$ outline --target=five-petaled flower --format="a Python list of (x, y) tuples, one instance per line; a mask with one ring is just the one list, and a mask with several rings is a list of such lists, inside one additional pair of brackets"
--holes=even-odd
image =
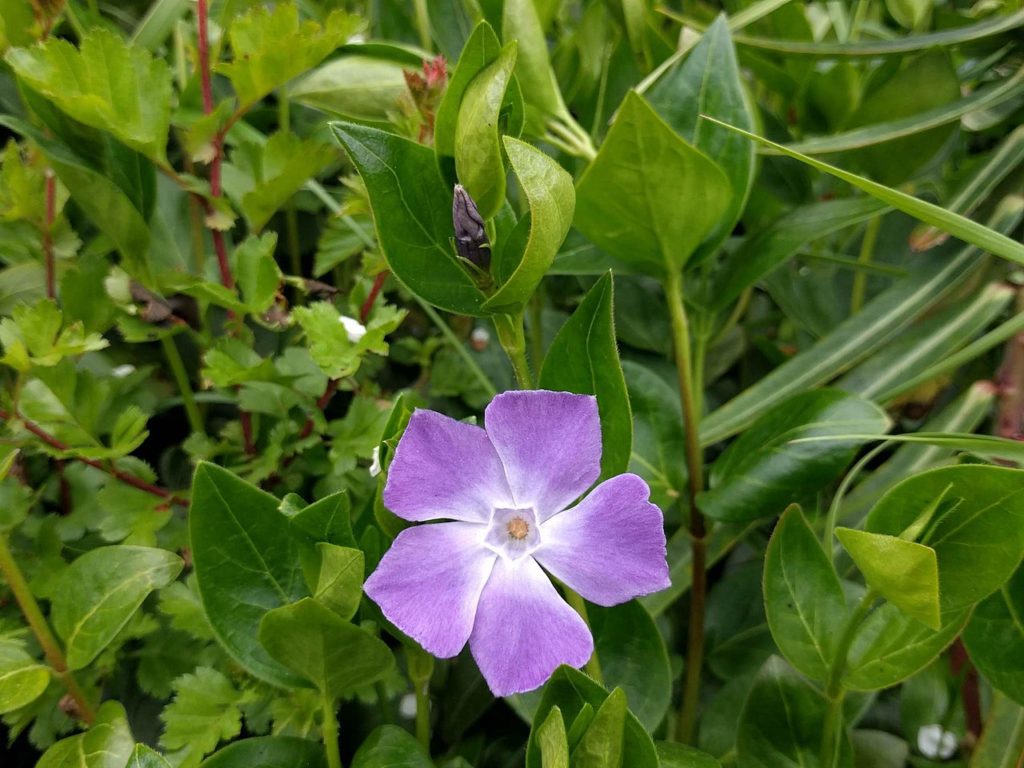
[(485, 411), (485, 430), (424, 409), (414, 412), (395, 452), (384, 493), (384, 504), (395, 514), (412, 523), (448, 519), (453, 521), (410, 527), (399, 534), (364, 588), (391, 622), (438, 658), (457, 656), (467, 642), (492, 693), (501, 697), (542, 686), (560, 663), (582, 668), (593, 652), (593, 639), (585, 622), (561, 597), (546, 572), (596, 605), (610, 606), (668, 587), (669, 580), (662, 512), (649, 501), (649, 488), (640, 477), (628, 473), (606, 480), (573, 506), (600, 476), (601, 434), (596, 398), (559, 392), (521, 390), (496, 396)]

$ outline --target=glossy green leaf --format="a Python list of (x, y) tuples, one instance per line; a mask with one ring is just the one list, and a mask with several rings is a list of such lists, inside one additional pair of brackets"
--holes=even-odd
[(538, 149), (522, 141), (506, 136), (503, 140), (510, 164), (529, 205), (529, 236), (519, 264), (511, 275), (485, 303), (483, 308), (492, 312), (518, 311), (531, 297), (552, 263), (572, 224), (575, 199), (571, 176), (554, 160)]
[(930, 547), (897, 537), (840, 527), (835, 533), (863, 575), (868, 585), (891, 603), (934, 630), (941, 629), (938, 564), (935, 551)]
[(517, 50), (516, 44), (512, 42), (505, 46), (497, 58), (478, 73), (466, 88), (456, 121), (454, 155), (456, 172), (460, 183), (467, 189), (485, 220), (495, 217), (505, 198), (506, 179), (501, 140), (499, 118), (515, 65)]
[(678, 392), (662, 378), (648, 368), (627, 360), (622, 365), (627, 384), (633, 418), (633, 444), (629, 470), (636, 473), (647, 481), (652, 490), (652, 500), (664, 510), (684, 493), (685, 471), (683, 457), (685, 453), (685, 439), (682, 426), (682, 415)]
[(996, 693), (989, 709), (981, 739), (972, 753), (969, 768), (1017, 768), (1021, 755), (1024, 751), (1024, 707)]
[(320, 556), (320, 567), (314, 592), (314, 598), (332, 610), (347, 621), (353, 617), (361, 600), (364, 575), (364, 556), (361, 550), (348, 547), (343, 547), (325, 542), (321, 542), (316, 545)]
[(168, 585), (177, 577), (183, 566), (182, 560), (172, 552), (156, 548), (128, 546), (111, 546), (91, 550), (75, 560), (62, 575), (52, 606), (52, 619), (54, 627), (65, 643), (67, 663), (70, 669), (79, 669), (89, 664), (114, 638), (130, 619), (150, 592)]
[(596, 711), (586, 730), (572, 751), (571, 765), (575, 768), (619, 768), (623, 763), (625, 717), (628, 712), (626, 696), (622, 688), (615, 688)]
[(905, 768), (910, 751), (909, 745), (904, 739), (882, 730), (866, 729), (859, 729), (851, 732), (851, 740), (854, 751), (854, 762), (855, 768)]
[(792, 665), (812, 679), (823, 681), (827, 678), (834, 658), (837, 639), (836, 628), (843, 625), (846, 614), (845, 598), (837, 574), (798, 506), (792, 506), (784, 514), (775, 528), (766, 553), (764, 571), (764, 597), (767, 620), (776, 644)]
[(288, 519), (278, 511), (278, 499), (239, 479), (229, 471), (208, 463), (201, 463), (195, 473), (189, 522), (192, 553), (199, 590), (207, 616), (218, 640), (232, 657), (253, 675), (276, 685), (288, 687), (301, 683), (301, 679), (270, 656), (260, 644), (257, 635), (261, 620), (268, 611), (294, 602), (307, 594), (298, 557), (298, 544), (291, 532)]
[(358, 749), (351, 763), (351, 768), (426, 768), (433, 768), (433, 764), (421, 745), (409, 732), (400, 727), (392, 725), (383, 725), (374, 730)]
[(368, 191), (380, 245), (394, 275), (414, 293), (429, 303), (452, 312), (480, 316), (485, 297), (457, 260), (452, 245), (451, 190), (446, 189), (439, 175), (433, 154), (428, 148), (386, 132), (349, 123), (333, 123), (334, 132), (362, 177)]
[[(608, 697), (607, 691), (581, 672), (563, 665), (557, 669), (545, 686), (540, 704), (534, 715), (532, 731), (527, 749), (526, 768), (542, 768), (540, 749), (537, 738), (538, 729), (547, 718), (552, 708), (557, 706), (566, 722), (574, 723), (585, 706), (597, 711)], [(623, 765), (628, 765), (632, 768), (657, 768), (658, 762), (653, 743), (641, 724), (631, 713), (626, 713), (623, 742)]]
[(48, 748), (36, 764), (36, 768), (124, 768), (132, 754), (135, 742), (131, 734), (123, 705), (113, 700), (108, 700), (101, 705), (97, 713), (96, 721), (88, 731), (60, 740)]
[[(738, 728), (736, 750), (737, 768), (833, 768), (820, 762), (821, 736), (825, 715), (825, 700), (818, 692), (781, 659), (773, 656), (765, 664), (759, 672), (741, 713)], [(835, 768), (852, 768), (852, 749), (845, 735), (841, 742), (840, 758)]]
[(611, 255), (648, 273), (658, 275), (681, 268), (704, 239), (722, 220), (729, 208), (732, 194), (728, 178), (714, 162), (679, 136), (637, 93), (630, 91), (597, 156), (578, 181), (575, 226), (599, 247)]
[(632, 420), (628, 395), (617, 348), (613, 312), (613, 285), (611, 273), (600, 278), (562, 327), (549, 347), (538, 385), (543, 389), (596, 395), (601, 419), (602, 445), (602, 476), (606, 478), (625, 472), (629, 464), (632, 445)]
[(331, 12), (322, 25), (314, 21), (300, 21), (297, 4), (283, 2), (271, 10), (263, 6), (256, 6), (233, 20), (228, 31), (233, 58), (230, 63), (221, 64), (217, 69), (230, 79), (242, 106), (250, 106), (281, 85), (318, 64), (330, 53), (361, 28), (362, 24), (358, 18), (340, 11)]
[(755, 126), (753, 114), (746, 95), (730, 33), (727, 17), (722, 13), (708, 28), (684, 61), (667, 71), (645, 94), (651, 105), (675, 131), (707, 156), (713, 159), (729, 180), (732, 192), (730, 202), (697, 257), (710, 252), (730, 234), (744, 207), (753, 182), (755, 166), (755, 148), (753, 143), (718, 126), (708, 124), (699, 117), (706, 114), (752, 131)]
[(537, 732), (537, 739), (541, 756), (541, 768), (569, 768), (569, 748), (565, 726), (559, 707), (553, 706), (546, 719), (540, 725)]
[(869, 614), (858, 630), (851, 648), (842, 680), (844, 686), (852, 690), (869, 691), (890, 687), (912, 676), (928, 665), (953, 641), (963, 628), (970, 611), (956, 611), (942, 615), (942, 627), (937, 631), (930, 629), (918, 620), (909, 616), (894, 605), (885, 603)]
[(978, 604), (963, 635), (963, 639), (972, 661), (986, 679), (997, 689), (1024, 707), (1024, 566), (1020, 566), (1016, 572), (1000, 589)]
[(315, 108), (344, 119), (377, 123), (385, 122), (401, 101), (409, 96), (408, 87), (403, 73), (409, 66), (390, 59), (359, 55), (342, 55), (299, 77), (288, 88), (289, 97), (298, 103)]
[(158, 752), (143, 744), (136, 744), (125, 768), (171, 768), (169, 762)]
[(828, 164), (736, 127), (728, 125), (708, 116), (707, 119), (729, 128), (785, 155), (849, 183), (880, 201), (925, 223), (930, 224), (964, 241), (1011, 261), (1024, 264), (1024, 246), (999, 232), (934, 204), (842, 169)]
[(352, 531), (350, 517), (350, 503), (347, 493), (342, 491), (332, 494), (298, 510), (288, 510), (282, 506), (282, 512), (288, 516), (292, 529), (302, 536), (310, 538), (313, 542), (325, 542), (342, 547), (357, 547), (356, 539)]
[(673, 742), (657, 742), (656, 747), (661, 768), (721, 768), (721, 763), (711, 755), (691, 747)]
[(518, 55), (515, 71), (527, 109), (527, 128), (534, 136), (541, 136), (546, 119), (567, 112), (549, 58), (547, 41), (533, 0), (505, 0), (502, 7), (502, 39), (506, 44), (514, 40), (518, 43)]
[(1003, 585), (1014, 571), (1024, 555), (1024, 471), (984, 465), (965, 465), (937, 469), (909, 478), (891, 489), (882, 497), (866, 519), (865, 530), (899, 537), (928, 508), (941, 498), (939, 506), (927, 528), (916, 540), (935, 549), (937, 555), (942, 614), (965, 608), (983, 599)]
[(284, 768), (322, 768), (325, 764), (324, 748), (320, 742), (285, 736), (266, 736), (244, 739), (230, 744), (205, 760), (201, 768)]
[(347, 621), (309, 597), (295, 603), (268, 611), (260, 624), (259, 641), (272, 657), (332, 698), (352, 693), (354, 689), (381, 679), (395, 664), (390, 650), (381, 640)]
[(888, 417), (879, 407), (867, 400), (832, 389), (822, 389), (795, 395), (764, 414), (741, 435), (712, 466), (710, 477), (711, 490), (701, 493), (698, 502), (704, 514), (713, 519), (740, 522), (776, 515), (788, 504), (806, 497), (808, 489), (812, 491), (832, 481), (852, 459), (861, 442), (839, 439), (832, 441), (822, 440), (811, 443), (791, 443), (799, 438), (849, 434), (851, 426), (856, 426), (865, 434), (883, 435), (889, 426)]
[(20, 643), (0, 639), (0, 714), (7, 714), (29, 704), (40, 696), (46, 689), (51, 680), (49, 668), (39, 663), (22, 649)]
[(21, 80), (55, 104), (65, 113), (84, 124), (109, 132), (125, 144), (157, 162), (164, 162), (170, 116), (171, 94), (171, 73), (165, 62), (140, 47), (125, 43), (115, 32), (95, 27), (83, 38), (79, 50), (61, 38), (51, 37), (42, 45), (28, 49), (11, 49), (5, 58)]

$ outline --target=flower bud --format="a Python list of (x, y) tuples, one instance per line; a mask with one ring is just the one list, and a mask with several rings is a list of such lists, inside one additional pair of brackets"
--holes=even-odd
[(459, 255), (484, 270), (489, 269), (491, 256), (490, 243), (485, 230), (484, 222), (474, 201), (462, 185), (457, 184), (454, 189), (453, 208), (453, 224), (456, 248)]

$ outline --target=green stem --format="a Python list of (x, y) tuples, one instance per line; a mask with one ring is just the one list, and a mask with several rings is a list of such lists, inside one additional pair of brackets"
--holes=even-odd
[(416, 738), (429, 754), (431, 738), (429, 685), (429, 679), (425, 681), (417, 681), (415, 685), (416, 713), (415, 722)]
[[(569, 604), (581, 617), (589, 628), (590, 624), (586, 604), (583, 598), (570, 588), (564, 587), (565, 598)], [(595, 648), (585, 667), (585, 671), (594, 681), (603, 686), (604, 684), (603, 676), (597, 652)]]
[(414, 0), (415, 20), (421, 47), (428, 52), (432, 49), (432, 43), (430, 29), (430, 21), (429, 10), (427, 0)]
[(827, 514), (823, 536), (823, 545), (826, 552), (834, 562), (834, 549), (833, 544), (834, 532), (843, 500), (853, 482), (864, 468), (881, 452), (890, 446), (888, 441), (881, 443), (863, 456), (846, 475), (834, 495)]
[(322, 733), (327, 764), (328, 768), (342, 768), (339, 745), (339, 734), (334, 701), (326, 692), (322, 692)]
[(530, 334), (531, 356), (535, 366), (540, 370), (544, 354), (543, 311), (544, 297), (541, 283), (538, 287), (530, 301)]
[(171, 336), (161, 336), (161, 343), (168, 363), (182, 398), (183, 403), (191, 430), (196, 433), (205, 434), (205, 428), (202, 416), (195, 400), (185, 365), (175, 342)]
[(448, 324), (434, 308), (418, 297), (414, 296), (424, 312), (439, 329), (458, 354), (463, 358), (469, 368), (485, 389), (492, 397), (498, 393), (493, 383), (470, 353), (463, 342), (452, 330)]
[[(859, 265), (869, 266), (873, 257), (881, 220), (881, 216), (876, 216), (867, 223), (861, 244), (858, 260)], [(858, 312), (863, 305), (866, 291), (866, 286), (868, 274), (866, 270), (862, 270), (855, 273), (851, 295), (851, 314)]]
[(842, 678), (845, 671), (851, 646), (863, 621), (870, 611), (878, 596), (870, 587), (865, 593), (843, 628), (830, 666), (829, 675), (825, 690), (825, 696), (828, 702), (822, 732), (820, 755), (821, 768), (832, 768), (836, 767), (840, 741), (838, 735), (841, 731), (843, 719), (843, 700), (845, 696), (845, 690), (842, 685)]
[(95, 711), (73, 674), (68, 668), (64, 654), (30, 589), (24, 576), (13, 556), (6, 536), (0, 533), (0, 572), (10, 589), (21, 611), (38, 642), (49, 664), (61, 681), (75, 703), (78, 717), (89, 726), (95, 721)]
[(523, 319), (521, 314), (514, 315), (500, 314), (494, 316), (493, 320), (499, 340), (509, 359), (512, 364), (519, 389), (533, 389), (533, 384), (532, 376), (526, 354), (526, 344), (523, 326)]
[(703, 453), (700, 446), (699, 433), (699, 413), (695, 390), (703, 384), (694, 380), (694, 368), (688, 320), (684, 301), (682, 274), (674, 270), (669, 273), (665, 287), (671, 322), (684, 423), (686, 456), (688, 475), (689, 530), (692, 550), (692, 577), (687, 650), (682, 706), (675, 735), (678, 741), (688, 743), (693, 740), (698, 710), (703, 653), (706, 589), (707, 527), (696, 500), (704, 485)]

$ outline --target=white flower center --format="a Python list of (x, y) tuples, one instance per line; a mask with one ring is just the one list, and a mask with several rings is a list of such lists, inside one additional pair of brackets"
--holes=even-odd
[(540, 529), (534, 510), (530, 508), (495, 508), (483, 543), (496, 553), (511, 560), (515, 560), (530, 554), (540, 545)]

